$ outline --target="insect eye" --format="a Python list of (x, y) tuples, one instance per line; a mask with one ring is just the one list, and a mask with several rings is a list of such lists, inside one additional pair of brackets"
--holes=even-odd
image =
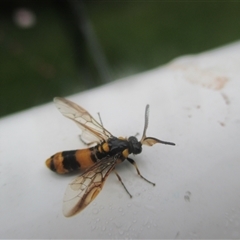
[(137, 138), (133, 136), (132, 136), (128, 138), (129, 144), (129, 148), (130, 152), (134, 154), (138, 154), (142, 152), (142, 146), (141, 142), (138, 142)]
[(134, 145), (133, 154), (138, 154), (142, 152), (142, 146), (140, 142), (139, 142)]

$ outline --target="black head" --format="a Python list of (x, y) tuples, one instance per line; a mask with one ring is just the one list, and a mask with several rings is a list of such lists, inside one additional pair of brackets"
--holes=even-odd
[(136, 137), (132, 136), (128, 138), (129, 146), (129, 153), (138, 154), (142, 152), (142, 143), (138, 141)]

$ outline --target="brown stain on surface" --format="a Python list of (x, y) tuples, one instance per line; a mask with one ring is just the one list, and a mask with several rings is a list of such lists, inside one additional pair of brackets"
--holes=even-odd
[(194, 84), (196, 84), (208, 89), (219, 90), (223, 89), (226, 84), (229, 80), (227, 76), (221, 75), (221, 73), (214, 69), (206, 69), (192, 63), (186, 64), (188, 63), (178, 63), (170, 65), (172, 69), (173, 68), (176, 70), (181, 70), (183, 73), (186, 80)]
[(225, 126), (225, 123), (220, 121), (219, 120), (219, 124), (223, 127)]

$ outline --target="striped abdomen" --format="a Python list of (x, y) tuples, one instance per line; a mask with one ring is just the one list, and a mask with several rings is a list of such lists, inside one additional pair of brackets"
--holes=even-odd
[[(65, 151), (57, 153), (46, 160), (46, 164), (48, 168), (57, 173), (62, 174), (77, 170), (83, 170), (91, 166), (96, 162), (100, 160), (105, 157), (110, 157), (118, 155), (118, 158), (123, 160), (127, 158), (130, 153), (138, 154), (141, 150), (141, 146), (136, 148), (136, 143), (139, 144), (134, 136), (129, 138), (131, 141), (121, 138), (112, 137), (108, 139), (108, 142), (102, 142), (102, 143), (90, 148), (78, 150)], [(132, 139), (130, 138), (134, 138), (134, 142)]]
[(59, 152), (52, 156), (48, 159), (45, 162), (48, 168), (57, 173), (62, 174), (77, 170), (83, 170), (93, 165), (96, 161), (96, 159), (93, 153), (93, 148), (86, 148), (88, 149), (75, 150)]

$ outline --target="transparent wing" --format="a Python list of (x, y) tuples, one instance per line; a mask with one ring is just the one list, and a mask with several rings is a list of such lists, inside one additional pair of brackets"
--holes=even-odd
[(106, 157), (89, 168), (81, 175), (76, 178), (73, 182), (69, 184), (66, 190), (65, 195), (63, 201), (63, 212), (64, 216), (69, 217), (74, 215), (78, 213), (82, 210), (89, 204), (90, 204), (97, 195), (101, 191), (106, 179), (112, 170), (113, 170), (117, 163), (117, 158), (113, 157)]
[(72, 120), (82, 129), (82, 133), (81, 137), (84, 141), (89, 142), (98, 142), (105, 141), (110, 137), (113, 135), (108, 131), (89, 114), (86, 110), (74, 103), (66, 99), (58, 97), (55, 97), (54, 100), (55, 105), (64, 116)]

